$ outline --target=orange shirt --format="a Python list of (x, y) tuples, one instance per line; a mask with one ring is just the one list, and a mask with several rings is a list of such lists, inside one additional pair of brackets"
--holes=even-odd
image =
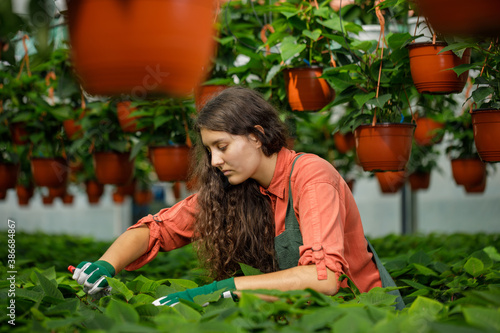
[[(326, 279), (326, 266), (338, 276), (345, 272), (363, 293), (377, 286), (382, 286), (378, 270), (372, 259), (372, 254), (367, 251), (367, 246), (359, 212), (351, 192), (345, 182), (335, 168), (328, 162), (313, 154), (306, 154), (298, 159), (294, 167), (291, 182), (295, 214), (299, 223), (304, 245), (299, 248), (300, 254), (299, 265), (316, 265), (319, 279)], [(147, 252), (135, 261), (126, 267), (127, 271), (137, 269), (153, 259), (159, 251), (167, 251), (181, 247), (190, 243), (193, 232), (194, 214), (196, 210), (196, 193), (181, 201), (170, 208), (163, 209), (155, 215), (148, 215), (137, 222), (131, 229), (146, 223), (150, 230), (150, 238)], [(289, 189), (289, 176), (294, 158), (299, 154), (284, 148), (278, 154), (277, 162), (273, 178), (268, 188), (261, 187), (261, 193), (269, 197), (274, 211), (276, 236), (284, 231)], [(348, 286), (344, 281), (340, 287)]]

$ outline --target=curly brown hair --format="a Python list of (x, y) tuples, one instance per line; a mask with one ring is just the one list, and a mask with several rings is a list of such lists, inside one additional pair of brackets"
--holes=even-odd
[[(213, 279), (223, 279), (232, 276), (240, 269), (239, 263), (243, 263), (259, 269), (265, 273), (274, 271), (278, 269), (274, 248), (275, 226), (274, 217), (269, 200), (260, 193), (259, 184), (251, 178), (238, 185), (230, 185), (226, 178), (219, 169), (212, 166), (210, 153), (201, 143), (201, 129), (226, 132), (233, 135), (255, 135), (262, 144), (261, 150), (267, 156), (277, 153), (286, 146), (287, 130), (285, 124), (280, 120), (278, 112), (256, 91), (240, 87), (232, 87), (226, 89), (207, 103), (198, 115), (195, 125), (198, 134), (199, 142), (196, 146), (197, 158), (194, 175), (199, 185), (197, 202), (198, 206), (195, 225), (196, 247), (199, 256)], [(264, 132), (257, 130), (256, 125), (262, 126)]]

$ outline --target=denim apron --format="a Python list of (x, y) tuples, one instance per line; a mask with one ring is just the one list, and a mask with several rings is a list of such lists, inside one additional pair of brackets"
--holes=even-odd
[[(302, 154), (295, 158), (292, 167), (289, 179), (289, 197), (285, 219), (285, 230), (279, 235), (275, 237), (274, 244), (280, 270), (297, 267), (300, 256), (299, 247), (303, 245), (303, 241), (299, 226), (299, 224), (294, 212), (291, 182), (291, 178), (295, 163)], [(372, 259), (378, 268), (383, 287), (396, 287), (396, 285), (392, 278), (380, 260), (376, 252), (368, 239), (365, 238), (368, 244), (367, 251), (373, 254)], [(399, 290), (394, 290), (387, 293), (397, 296), (395, 308), (398, 310), (404, 309), (405, 305), (400, 294)]]

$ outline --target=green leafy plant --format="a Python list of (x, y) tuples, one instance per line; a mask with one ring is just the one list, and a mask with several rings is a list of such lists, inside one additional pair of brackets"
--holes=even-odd
[[(359, 294), (354, 285), (340, 290), (336, 296), (326, 296), (309, 289), (284, 292), (273, 290), (242, 291), (237, 293), (239, 300), (221, 299), (219, 293), (196, 297), (193, 302), (183, 301), (174, 307), (156, 307), (150, 303), (157, 298), (205, 283), (202, 273), (189, 269), (197, 265), (192, 246), (159, 255), (154, 261), (137, 271), (123, 273), (107, 280), (112, 288), (110, 295), (97, 298), (87, 295), (66, 270), (68, 264), (81, 260), (92, 260), (108, 246), (108, 242), (96, 242), (88, 238), (18, 233), (16, 237), (19, 265), (15, 281), (16, 329), (28, 331), (50, 331), (57, 332), (98, 330), (154, 332), (187, 330), (225, 332), (256, 331), (287, 331), (291, 329), (306, 332), (353, 330), (379, 332), (419, 331), (424, 332), (465, 330), (470, 332), (497, 331), (500, 323), (497, 316), (500, 304), (498, 234), (436, 234), (403, 236), (391, 235), (371, 240), (404, 296), (407, 308), (398, 313), (392, 306), (394, 298), (381, 288), (375, 288), (367, 293)], [(4, 278), (0, 284), (1, 306), (8, 306), (11, 281)], [(0, 332), (9, 332), (15, 327), (8, 324), (9, 317), (4, 317), (0, 328)], [(252, 275), (258, 273), (253, 268), (242, 266), (242, 272)], [(1, 262), (0, 273), (5, 276), (7, 269)], [(0, 255), (7, 255), (5, 246)]]

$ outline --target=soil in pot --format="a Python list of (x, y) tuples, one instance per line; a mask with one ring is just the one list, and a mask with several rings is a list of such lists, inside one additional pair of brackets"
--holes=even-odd
[(500, 110), (496, 109), (476, 109), (471, 112), (475, 145), (481, 159), (486, 162), (500, 162)]
[(382, 123), (374, 126), (370, 125), (362, 125), (356, 128), (355, 133), (356, 147), (356, 151), (359, 162), (365, 171), (397, 171), (404, 170), (411, 153), (413, 134), (415, 124), (404, 124)]
[(190, 156), (191, 152), (189, 147), (184, 145), (180, 145), (178, 146), (158, 146), (150, 147), (150, 156), (155, 170), (160, 181), (184, 181), (188, 178), (190, 163)]
[(38, 186), (42, 186), (51, 187), (55, 188), (66, 184), (68, 176), (69, 170), (68, 164), (66, 159), (60, 157), (58, 158), (31, 158), (31, 167), (34, 183)]
[(442, 123), (426, 117), (419, 117), (416, 121), (416, 126), (414, 134), (414, 138), (417, 144), (421, 146), (430, 146), (441, 142), (443, 137), (436, 131), (444, 128), (444, 124)]
[(94, 164), (97, 181), (102, 184), (108, 184), (123, 185), (128, 183), (133, 179), (134, 165), (134, 160), (130, 160), (130, 153), (106, 152), (95, 152), (93, 155)]
[(430, 42), (428, 43), (414, 43), (408, 44), (412, 79), (419, 93), (438, 94), (445, 94), (458, 93), (462, 92), (468, 77), (468, 70), (459, 76), (451, 69), (457, 66), (470, 63), (471, 50), (467, 48), (461, 59), (451, 51), (447, 51), (439, 53), (447, 44), (443, 42), (437, 42), (434, 44)]
[(293, 111), (316, 111), (321, 109), (335, 99), (335, 92), (329, 85), (325, 79), (319, 78), (322, 75), (323, 69), (318, 67), (308, 67), (306, 68), (293, 68), (284, 70), (284, 75), (288, 100), (290, 106)]
[(379, 183), (382, 194), (383, 193), (389, 194), (398, 192), (404, 184), (406, 179), (406, 171), (398, 171), (376, 172), (375, 174)]

